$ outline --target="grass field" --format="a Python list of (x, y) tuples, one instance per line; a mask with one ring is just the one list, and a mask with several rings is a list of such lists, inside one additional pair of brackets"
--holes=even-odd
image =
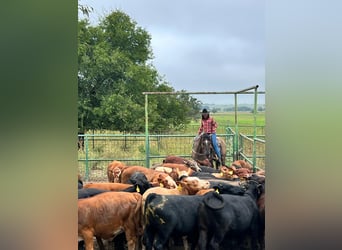
[[(228, 126), (234, 129), (235, 127), (235, 112), (227, 112), (223, 113), (215, 113), (210, 115), (217, 121), (218, 125), (217, 134), (223, 134)], [(243, 128), (242, 133), (253, 134), (253, 130), (252, 126), (254, 125), (254, 114), (247, 112), (237, 112), (237, 122), (239, 126)], [(181, 132), (188, 133), (197, 133), (200, 123), (200, 117), (196, 120), (192, 121), (188, 126), (186, 130)], [(265, 127), (265, 112), (260, 112), (256, 114), (256, 125), (261, 127)], [(264, 134), (264, 130), (258, 130), (260, 132), (256, 134)]]
[[(229, 126), (234, 129), (235, 127), (235, 112), (222, 112), (220, 113), (215, 113), (210, 115), (217, 121), (218, 125), (218, 133), (225, 133), (225, 129)], [(239, 127), (250, 127), (254, 125), (254, 114), (247, 112), (237, 112), (237, 120)], [(197, 134), (198, 129), (200, 125), (200, 116), (199, 114), (198, 119), (191, 121), (189, 125), (183, 130), (176, 132), (184, 134)], [(265, 126), (265, 112), (258, 112), (256, 115), (256, 126)], [(97, 130), (93, 131), (86, 131), (87, 134), (123, 134), (117, 131), (101, 130)], [(258, 133), (261, 134), (263, 133)]]

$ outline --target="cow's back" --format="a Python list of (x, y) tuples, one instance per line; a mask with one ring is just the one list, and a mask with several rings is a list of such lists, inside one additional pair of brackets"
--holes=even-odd
[(154, 170), (146, 168), (147, 167), (139, 166), (131, 166), (127, 167), (126, 167), (123, 169), (122, 170), (120, 182), (121, 180), (121, 183), (127, 183), (129, 179), (135, 172), (139, 172), (143, 173), (146, 177), (148, 181), (151, 181), (152, 176), (154, 172)]
[(87, 199), (78, 200), (78, 234), (86, 241), (86, 246), (89, 245), (87, 249), (92, 249), (92, 245), (93, 237), (96, 236), (104, 239), (108, 239), (120, 232), (122, 228), (125, 232), (129, 248), (129, 249), (133, 249), (136, 245), (138, 239), (137, 237), (142, 234), (141, 211), (141, 196), (139, 193), (117, 192), (106, 192)]
[(145, 212), (144, 217), (146, 224), (144, 235), (145, 235), (147, 249), (151, 249), (154, 237), (156, 238), (155, 247), (162, 249), (165, 245), (167, 240), (172, 236), (190, 236), (194, 237), (193, 243), (195, 244), (197, 237), (197, 224), (198, 214), (197, 210), (198, 206), (202, 200), (204, 196), (174, 195), (161, 195), (152, 193), (147, 196), (145, 203)]
[(121, 191), (128, 188), (132, 186), (132, 184), (117, 183), (105, 182), (96, 182), (92, 183), (87, 183), (82, 186), (85, 188), (94, 188), (111, 191)]

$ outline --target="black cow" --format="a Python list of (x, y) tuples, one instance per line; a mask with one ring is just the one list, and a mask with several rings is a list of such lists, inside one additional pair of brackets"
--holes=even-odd
[(219, 194), (225, 194), (240, 195), (244, 195), (245, 191), (244, 187), (232, 185), (228, 183), (225, 183), (221, 181), (220, 182), (210, 181), (210, 188), (216, 189)]
[(144, 217), (146, 225), (143, 240), (147, 250), (151, 250), (153, 246), (155, 250), (163, 250), (172, 236), (177, 238), (187, 236), (193, 250), (195, 248), (198, 237), (198, 230), (197, 226), (198, 216), (198, 206), (202, 201), (204, 196), (174, 195), (161, 195), (152, 193), (147, 196), (145, 203), (145, 212)]
[(200, 165), (202, 166), (200, 166), (201, 172), (212, 173), (220, 173), (220, 170), (215, 169), (211, 167), (205, 166)]
[(82, 189), (83, 188), (83, 184), (82, 180), (78, 180), (78, 189)]
[(195, 172), (190, 175), (190, 176), (199, 177), (197, 178), (206, 179), (216, 179), (216, 177), (209, 172)]
[(94, 188), (80, 188), (82, 189), (78, 189), (78, 199), (88, 198), (104, 192), (108, 192), (107, 190), (103, 190)]
[(138, 186), (139, 193), (142, 194), (148, 189), (152, 187), (152, 185), (148, 180), (145, 174), (141, 172), (136, 172), (134, 173), (133, 173), (127, 182), (129, 184), (135, 185), (133, 186), (135, 187), (131, 187), (124, 190), (122, 191), (131, 192), (136, 192)]
[(78, 135), (78, 150), (82, 150), (83, 152), (84, 148), (84, 134), (83, 132), (79, 132)]
[(259, 210), (260, 220), (260, 228), (259, 241), (261, 246), (261, 250), (265, 248), (265, 177), (253, 174), (250, 178), (252, 180), (256, 181), (261, 185), (260, 188), (260, 195), (257, 201), (257, 205)]
[(256, 202), (260, 194), (259, 188), (260, 184), (257, 182), (252, 180), (248, 182), (248, 188), (243, 196), (225, 194), (221, 195), (216, 192), (210, 192), (204, 195), (203, 201), (198, 205), (198, 214), (199, 236), (198, 245), (200, 250), (211, 249), (218, 250), (220, 246), (225, 238), (232, 241), (234, 240), (233, 235), (240, 236), (244, 239), (244, 236), (251, 236), (252, 242), (251, 249), (258, 249), (259, 217), (258, 207)]

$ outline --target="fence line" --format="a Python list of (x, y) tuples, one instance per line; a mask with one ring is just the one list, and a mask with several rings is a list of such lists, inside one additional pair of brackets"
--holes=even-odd
[[(78, 136), (78, 143), (79, 147), (78, 156), (78, 170), (81, 175), (87, 181), (103, 181), (107, 180), (106, 171), (108, 164), (114, 160), (122, 161), (127, 165), (136, 165), (145, 166), (146, 160), (146, 152), (144, 134), (83, 134)], [(158, 163), (168, 155), (175, 155), (189, 159), (191, 159), (191, 155), (194, 136), (193, 134), (183, 134), (179, 135), (175, 134), (169, 135), (159, 134), (157, 135), (149, 135), (150, 150), (149, 157), (151, 164)], [(253, 142), (252, 136), (239, 133), (238, 138), (238, 158), (245, 159), (251, 163), (253, 152), (252, 148)], [(223, 138), (227, 144), (226, 159), (226, 165), (230, 165), (235, 158), (234, 145), (236, 134), (233, 129), (228, 127), (225, 133), (217, 134), (217, 136)], [(265, 168), (265, 140), (261, 139), (266, 137), (263, 135), (258, 135), (254, 142), (257, 143), (256, 164), (258, 168)]]

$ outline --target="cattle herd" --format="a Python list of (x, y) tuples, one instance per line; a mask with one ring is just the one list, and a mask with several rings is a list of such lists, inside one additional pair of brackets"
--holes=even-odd
[(175, 156), (167, 156), (161, 164), (156, 164), (150, 168), (139, 166), (127, 166), (122, 162), (114, 161), (109, 164), (107, 170), (108, 182), (83, 183), (82, 176), (78, 175), (78, 249), (113, 249), (117, 250), (126, 249), (130, 250), (141, 249), (151, 250), (174, 249), (265, 249), (265, 171), (258, 171), (254, 173), (250, 164), (243, 160), (234, 161), (230, 166), (223, 166), (218, 170), (208, 167), (200, 166), (194, 161)]

